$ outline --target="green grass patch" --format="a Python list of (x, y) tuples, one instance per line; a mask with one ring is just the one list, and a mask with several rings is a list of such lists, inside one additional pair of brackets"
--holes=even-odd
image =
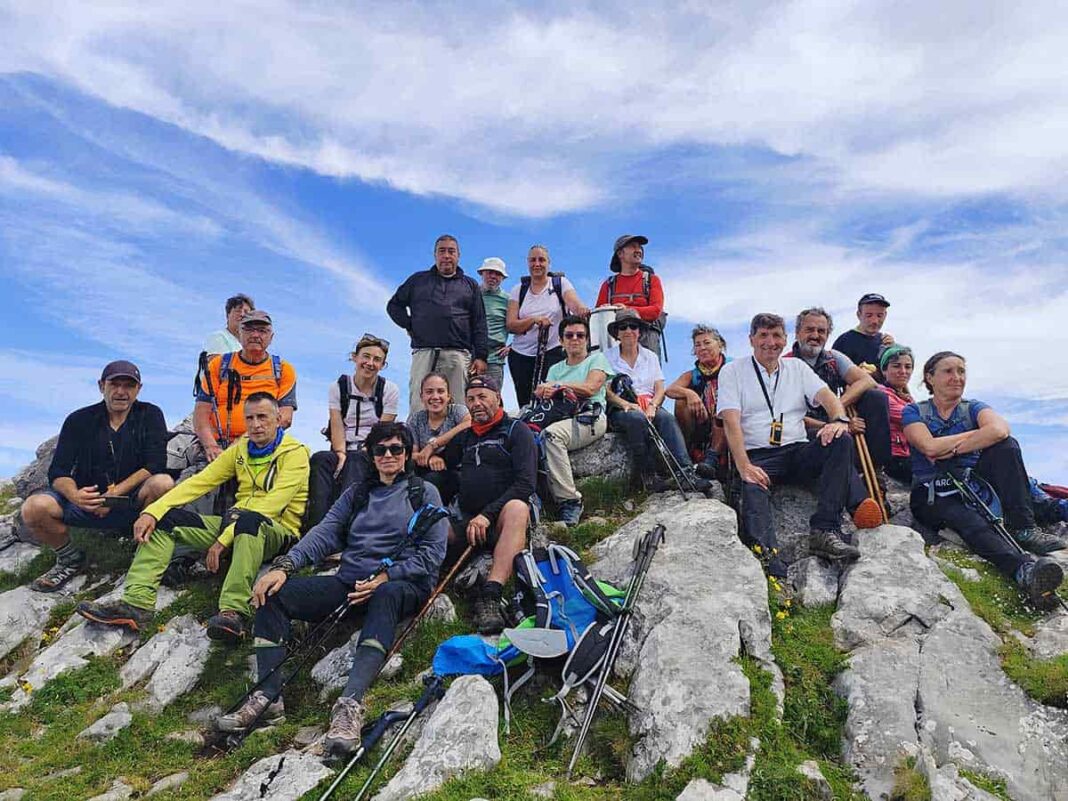
[(976, 787), (987, 792), (1004, 801), (1013, 801), (1008, 793), (1005, 780), (1000, 778), (995, 779), (983, 774), (963, 768), (959, 768), (958, 772), (961, 777), (966, 779)]
[(890, 801), (929, 801), (932, 797), (928, 779), (915, 768), (915, 761), (911, 756), (894, 770), (894, 784), (889, 795)]
[(1018, 587), (989, 563), (957, 548), (940, 548), (937, 555), (940, 559), (957, 567), (974, 569), (980, 577), (978, 581), (971, 580), (958, 570), (943, 567), (943, 571), (957, 586), (968, 602), (972, 610), (1001, 635), (1013, 629), (1031, 637), (1034, 633), (1036, 624), (1044, 615), (1028, 605)]
[(1039, 659), (1031, 656), (1021, 642), (1010, 636), (1005, 638), (999, 649), (1003, 668), (1010, 679), (1016, 683), (1030, 696), (1041, 703), (1062, 708), (1068, 707), (1068, 654), (1062, 654), (1050, 659)]

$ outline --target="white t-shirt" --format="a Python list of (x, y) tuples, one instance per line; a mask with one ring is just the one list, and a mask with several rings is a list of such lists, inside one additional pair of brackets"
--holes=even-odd
[[(560, 301), (553, 290), (553, 280), (550, 276), (546, 286), (540, 293), (536, 293), (532, 286), (528, 291), (518, 312), (519, 319), (542, 316), (550, 317), (552, 323), (549, 329), (547, 349), (551, 349), (560, 345), (558, 326), (563, 317)], [(527, 356), (537, 356), (538, 327), (534, 326), (526, 332), (514, 336), (511, 347), (517, 353)], [(567, 277), (560, 277), (561, 285), (564, 294), (575, 289)], [(518, 303), (521, 288), (521, 284), (512, 288), (509, 299)]]
[(631, 379), (634, 390), (637, 395), (654, 395), (654, 385), (656, 381), (663, 381), (664, 377), (659, 360), (654, 352), (642, 346), (638, 346), (638, 357), (633, 367), (623, 359), (619, 345), (606, 349), (605, 356), (616, 374), (627, 374)]
[(209, 354), (215, 354), (230, 353), (242, 350), (241, 344), (239, 339), (230, 333), (228, 329), (225, 328), (218, 331), (213, 332), (206, 338), (203, 350)]
[(753, 366), (759, 370), (774, 410), (774, 419), (778, 419), (781, 413), (783, 422), (782, 445), (808, 441), (803, 421), (808, 411), (808, 406), (816, 404), (815, 397), (819, 390), (828, 387), (803, 360), (795, 358), (780, 358), (776, 372), (770, 375), (752, 356), (734, 360), (723, 367), (719, 376), (717, 403), (717, 416), (726, 410), (740, 410), (745, 450), (770, 447), (769, 440), (772, 417)]
[[(348, 411), (344, 420), (346, 449), (355, 450), (359, 444), (363, 442), (373, 425), (378, 422), (373, 397), (365, 397), (356, 388), (354, 379), (349, 375), (350, 397)], [(383, 415), (396, 415), (399, 407), (399, 388), (395, 383), (386, 379), (383, 390)], [(341, 411), (340, 393), (337, 381), (333, 381), (330, 386), (328, 396), (328, 409)]]

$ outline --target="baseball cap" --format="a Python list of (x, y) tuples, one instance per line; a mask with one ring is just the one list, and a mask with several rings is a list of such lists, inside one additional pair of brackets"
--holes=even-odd
[(505, 262), (501, 259), (496, 257), (485, 258), (477, 272), (492, 271), (499, 273), (503, 277), (508, 278)]
[(881, 294), (875, 293), (867, 293), (860, 298), (858, 302), (858, 306), (868, 304), (878, 304), (888, 308), (891, 304)]
[(241, 322), (242, 326), (252, 323), (260, 323), (268, 325), (272, 325), (272, 318), (266, 311), (260, 310), (254, 310), (243, 315)]
[(487, 389), (500, 394), (500, 387), (496, 380), (491, 376), (486, 374), (471, 376), (466, 385), (466, 391), (473, 389)]
[(123, 360), (118, 360), (109, 363), (104, 368), (101, 375), (100, 381), (104, 382), (111, 378), (122, 377), (128, 377), (134, 379), (138, 384), (142, 383), (141, 375), (138, 367), (129, 361)]

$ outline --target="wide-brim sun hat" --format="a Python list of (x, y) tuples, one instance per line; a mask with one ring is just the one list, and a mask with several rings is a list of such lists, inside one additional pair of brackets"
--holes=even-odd
[(638, 313), (634, 310), (629, 308), (624, 308), (616, 311), (614, 320), (607, 325), (607, 329), (610, 336), (614, 338), (618, 339), (618, 329), (621, 324), (627, 322), (638, 323), (640, 333), (648, 328), (648, 323), (642, 319)]
[(644, 247), (649, 242), (648, 238), (642, 235), (630, 234), (624, 234), (616, 239), (610, 263), (610, 270), (617, 273), (621, 271), (621, 264), (618, 255), (619, 250), (631, 242), (636, 241)]

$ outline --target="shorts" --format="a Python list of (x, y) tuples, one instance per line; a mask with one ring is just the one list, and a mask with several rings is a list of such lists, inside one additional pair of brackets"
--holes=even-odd
[[(105, 517), (99, 517), (79, 507), (54, 490), (48, 488), (44, 493), (55, 499), (62, 510), (62, 522), (70, 527), (105, 530), (120, 530), (127, 531), (131, 529), (134, 522), (141, 513), (140, 506), (127, 510), (112, 509)], [(130, 497), (136, 498), (142, 486), (138, 485), (130, 492)]]
[[(466, 538), (466, 529), (471, 519), (480, 513), (468, 514), (462, 511), (459, 506), (459, 495), (448, 505), (449, 518), (453, 531), (462, 538)], [(542, 502), (537, 494), (532, 494), (527, 501), (530, 517), (529, 528), (533, 528), (539, 523), (542, 506)], [(499, 534), (495, 526), (491, 526), (487, 533), (485, 548), (491, 549), (495, 547)]]

